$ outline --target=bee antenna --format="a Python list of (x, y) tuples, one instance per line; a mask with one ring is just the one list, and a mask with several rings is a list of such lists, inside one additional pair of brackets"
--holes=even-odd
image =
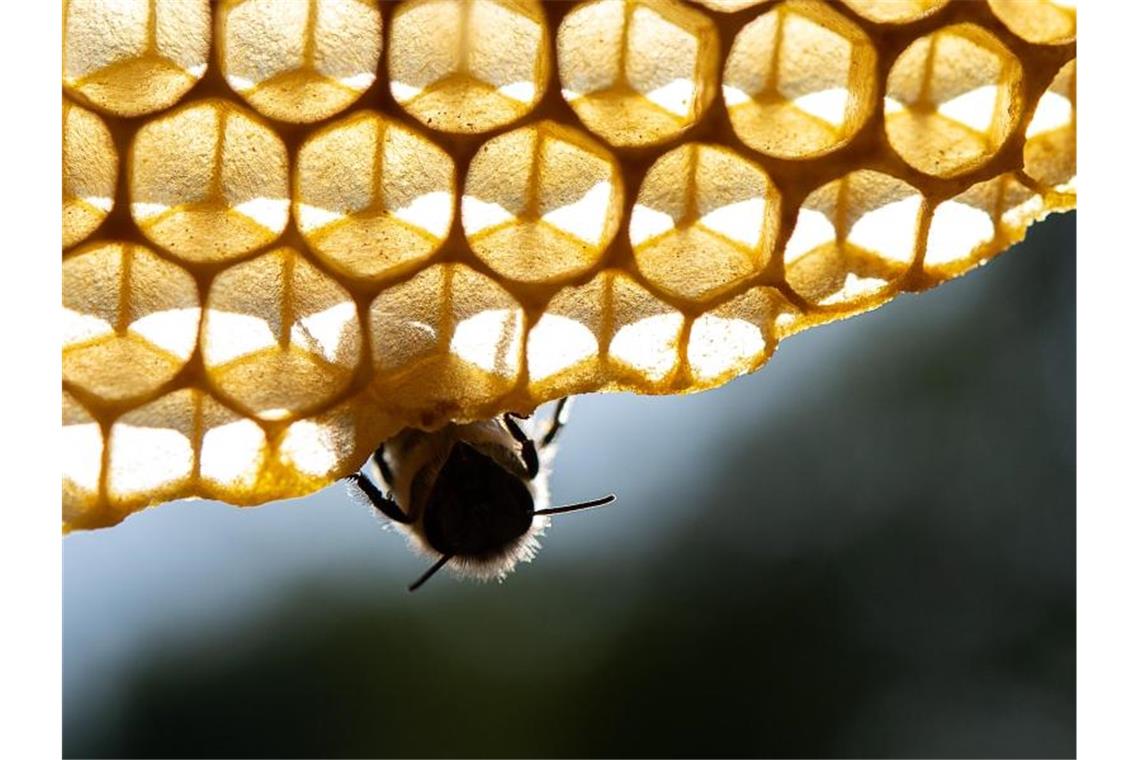
[(605, 505), (615, 501), (616, 497), (613, 493), (608, 495), (594, 500), (534, 511), (534, 515), (550, 515), (577, 511)]
[(413, 592), (425, 583), (450, 560), (455, 556), (447, 553), (435, 563), (422, 575), (408, 587), (409, 592)]

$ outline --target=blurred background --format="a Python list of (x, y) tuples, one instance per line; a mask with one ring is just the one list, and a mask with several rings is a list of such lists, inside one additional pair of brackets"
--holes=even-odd
[(577, 399), (551, 481), (557, 504), (616, 492), (617, 506), (557, 519), (536, 561), (500, 584), (462, 583), (442, 574), (412, 596), (404, 589), (427, 565), (337, 486), (305, 499), (241, 511), (211, 502), (183, 502), (134, 516), (114, 529), (68, 536), (64, 543), (64, 747), (66, 756), (754, 756), (1059, 757), (1075, 753), (1075, 213), (1034, 225), (1028, 241), (978, 272), (850, 321), (814, 329), (785, 342), (764, 370), (712, 392), (685, 397), (590, 396)]

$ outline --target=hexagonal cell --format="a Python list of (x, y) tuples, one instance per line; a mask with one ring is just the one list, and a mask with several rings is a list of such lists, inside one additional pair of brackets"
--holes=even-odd
[(207, 297), (202, 332), (202, 356), (210, 381), (220, 394), (262, 420), (279, 420), (302, 414), (331, 400), (348, 387), (360, 359), (362, 339), (355, 300), (340, 284), (320, 271), (292, 248), (282, 247), (225, 270), (214, 279)]
[(438, 418), (421, 420), (426, 425), (445, 420), (450, 413), (469, 404), (486, 403), (508, 392), (515, 385), (521, 368), (524, 314), (516, 300), (495, 281), (458, 263), (432, 266), (406, 282), (382, 291), (369, 308), (374, 369), (389, 380), (384, 385), (393, 391), (393, 397), (380, 399), (383, 403), (415, 410), (428, 410)]
[(543, 95), (549, 78), (550, 54), (545, 15), (535, 0), (414, 0), (399, 7), (393, 15), (388, 64), (391, 93), (398, 104), (427, 127), (448, 132), (480, 133), (514, 121), (529, 112)]
[(601, 258), (618, 229), (623, 200), (623, 186), (619, 166), (609, 151), (582, 133), (546, 120), (494, 138), (480, 148), (470, 163), (462, 200), (462, 224), (472, 250), (492, 269), (510, 279), (531, 282), (556, 282), (590, 270)]
[(64, 0), (63, 84), (68, 93), (79, 100), (119, 116), (135, 116), (166, 108), (183, 96), (203, 75), (207, 66), (210, 44), (210, 8), (208, 0)]
[(145, 236), (172, 253), (191, 262), (213, 262), (237, 257), (273, 242), (285, 228), (289, 213), (288, 157), (282, 140), (262, 120), (224, 100), (213, 99), (195, 102), (145, 124), (138, 131), (130, 149), (129, 190), (132, 216)]
[(1040, 44), (1066, 44), (1072, 42), (1076, 35), (1076, 0), (988, 0), (990, 8), (994, 13), (1010, 31), (1029, 42)]
[(840, 0), (846, 5), (865, 19), (879, 24), (904, 24), (913, 22), (931, 15), (947, 5), (950, 0)]
[(165, 395), (118, 418), (111, 427), (108, 439), (107, 497), (112, 506), (127, 510), (141, 501), (158, 501), (189, 486), (194, 474), (200, 390), (184, 389)]
[(689, 332), (686, 353), (688, 364), (695, 381), (702, 386), (718, 385), (744, 373), (753, 371), (767, 361), (775, 349), (778, 338), (775, 322), (779, 317), (793, 315), (797, 312), (775, 288), (758, 287), (746, 291), (739, 296), (695, 318)]
[(109, 130), (96, 114), (74, 104), (65, 98), (63, 102), (62, 145), (62, 180), (63, 194), (62, 207), (63, 247), (69, 247), (83, 240), (99, 226), (113, 207), (118, 169), (118, 155)]
[(593, 0), (575, 7), (563, 20), (556, 36), (562, 95), (589, 130), (616, 146), (653, 146), (677, 136), (699, 121), (715, 93), (719, 44), (715, 25), (702, 13), (673, 0)]
[(451, 283), (451, 265), (436, 265), (424, 270), (406, 282), (389, 287), (382, 291), (371, 304), (369, 313), (373, 368), (379, 373), (408, 372), (420, 363), (446, 352), (441, 335), (450, 305), (445, 298), (445, 282)]
[(527, 366), (531, 386), (536, 396), (551, 397), (562, 395), (597, 378), (600, 372), (600, 347), (603, 341), (604, 314), (613, 273), (609, 269), (597, 275), (584, 285), (562, 289), (549, 301), (542, 314), (529, 331), (526, 352)]
[(818, 0), (790, 0), (757, 17), (740, 31), (732, 44), (725, 67), (722, 90), (734, 132), (750, 147), (765, 154), (788, 159), (809, 158), (825, 154), (845, 145), (864, 124), (874, 108), (876, 97), (876, 55), (873, 43), (857, 25)]
[(611, 328), (611, 335), (605, 354), (616, 377), (645, 391), (645, 386), (662, 389), (672, 380), (680, 364), (681, 337), (685, 319), (680, 312), (655, 297), (624, 273), (616, 272), (611, 280), (608, 309)]
[(1028, 175), (1057, 191), (1071, 193), (1076, 191), (1076, 61), (1074, 58), (1063, 66), (1038, 101), (1026, 130), (1023, 153), (1025, 170)]
[(217, 15), (220, 66), (227, 83), (255, 109), (275, 120), (306, 123), (326, 118), (354, 103), (375, 80), (382, 44), (381, 18), (377, 0), (223, 0)]
[(769, 261), (779, 228), (780, 198), (777, 190), (761, 167), (724, 147), (702, 144), (686, 144), (661, 156), (646, 173), (630, 218), (629, 233), (638, 270), (652, 283), (673, 295), (699, 302), (721, 293), (762, 270)]
[(898, 57), (888, 76), (885, 102), (886, 130), (889, 143), (908, 164), (922, 172), (939, 177), (956, 176), (980, 167), (999, 150), (1018, 123), (1023, 105), (1021, 98), (1022, 67), (1016, 57), (991, 33), (973, 24), (955, 24), (941, 29), (912, 43)]
[(785, 280), (806, 301), (817, 307), (845, 309), (872, 303), (888, 295), (895, 282), (908, 271), (916, 255), (917, 237), (924, 200), (919, 191), (897, 178), (871, 170), (858, 170), (813, 191), (801, 205), (793, 233), (784, 247)]
[(359, 412), (353, 404), (342, 404), (327, 412), (292, 422), (280, 436), (278, 449), (283, 463), (290, 467), (303, 478), (317, 478), (326, 477), (353, 459), (357, 446), (357, 427)]
[(997, 228), (995, 220), (1000, 214), (1001, 197), (1007, 178), (1003, 176), (974, 186), (963, 193), (939, 204), (934, 209), (927, 237), (923, 264), (925, 271), (939, 277), (950, 276), (973, 265), (975, 252), (985, 248), (994, 238)]
[(197, 432), (195, 438), (197, 455), (197, 477), (204, 494), (214, 498), (235, 502), (245, 498), (255, 490), (269, 454), (266, 432), (253, 420), (223, 405), (206, 393), (198, 393)]
[(440, 247), (452, 224), (455, 201), (455, 168), (448, 154), (419, 134), (370, 110), (344, 118), (313, 134), (300, 149), (297, 160), (293, 208), (298, 228), (313, 251), (334, 269), (354, 277), (373, 280), (401, 273), (423, 262)]
[(63, 344), (63, 380), (109, 401), (122, 401), (146, 395), (170, 380), (187, 362), (197, 341), (200, 307), (197, 284), (190, 274), (142, 246), (115, 242), (89, 245), (63, 260), (64, 339)]
[(1025, 226), (1024, 216), (1040, 211), (1041, 198), (1023, 185), (1010, 173), (974, 185), (962, 193), (941, 203), (934, 209), (927, 236), (923, 264), (926, 274), (940, 280), (956, 276), (993, 256)]
[[(1005, 241), (1022, 240), (1029, 225), (1040, 219), (1046, 207), (1045, 200), (1041, 195), (1015, 179), (1011, 178), (1004, 186), (999, 211), (1003, 234), (1002, 245), (1006, 245)], [(997, 254), (1001, 249), (993, 251)]]
[(63, 498), (63, 521), (70, 524), (97, 508), (103, 449), (103, 434), (99, 424), (76, 398), (65, 391), (63, 395), (61, 441), (61, 466), (63, 470), (62, 494)]

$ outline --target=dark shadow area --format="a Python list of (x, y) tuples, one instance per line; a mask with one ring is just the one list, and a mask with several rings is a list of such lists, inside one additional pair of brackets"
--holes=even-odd
[(668, 508), (678, 478), (699, 479), (701, 501), (680, 505), (687, 519), (656, 552), (631, 559), (605, 553), (542, 572), (520, 572), (501, 587), (435, 581), (418, 596), (375, 595), (377, 580), (363, 577), (352, 587), (299, 587), (234, 641), (186, 636), (140, 651), (119, 723), (64, 732), (67, 756), (253, 757), (496, 756), (1068, 757), (1075, 746), (1075, 214), (1034, 227), (1035, 243), (946, 288), (970, 288), (989, 277), (952, 320), (919, 335), (899, 322), (896, 337), (821, 373), (842, 373), (841, 392), (806, 400), (774, 424), (692, 454), (690, 471), (662, 476), (658, 508)]

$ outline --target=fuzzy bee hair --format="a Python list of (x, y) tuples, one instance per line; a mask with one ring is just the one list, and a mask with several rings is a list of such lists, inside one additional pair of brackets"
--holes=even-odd
[[(394, 529), (402, 533), (413, 550), (429, 558), (439, 558), (439, 552), (432, 547), (425, 534), (423, 507), (427, 491), (435, 481), (457, 444), (466, 443), (524, 482), (531, 494), (536, 510), (549, 506), (549, 467), (554, 447), (547, 447), (540, 454), (539, 472), (533, 479), (525, 480), (525, 469), (516, 451), (518, 447), (501, 420), (497, 418), (463, 425), (450, 425), (431, 433), (410, 429), (404, 431), (386, 445), (384, 453), (395, 481), (390, 484), (395, 501), (401, 505), (410, 505), (414, 522), (404, 524), (392, 522)], [(448, 566), (454, 573), (482, 581), (502, 580), (521, 562), (530, 562), (540, 547), (539, 539), (549, 525), (550, 517), (539, 514), (525, 533), (493, 553), (476, 557), (456, 557)], [(384, 481), (375, 457), (368, 463), (373, 480)]]
[[(540, 547), (539, 539), (550, 523), (549, 515), (611, 503), (613, 496), (564, 507), (549, 508), (548, 478), (555, 450), (553, 440), (566, 419), (567, 399), (559, 401), (546, 433), (536, 442), (525, 432), (514, 414), (466, 424), (450, 424), (432, 433), (408, 428), (384, 443), (374, 452), (367, 467), (370, 477), (358, 472), (347, 479), (354, 498), (374, 509), (385, 522), (404, 535), (412, 549), (437, 561), (410, 589), (414, 590), (445, 564), (454, 574), (482, 580), (503, 579), (521, 562), (531, 561)], [(376, 484), (390, 488), (386, 496)]]

